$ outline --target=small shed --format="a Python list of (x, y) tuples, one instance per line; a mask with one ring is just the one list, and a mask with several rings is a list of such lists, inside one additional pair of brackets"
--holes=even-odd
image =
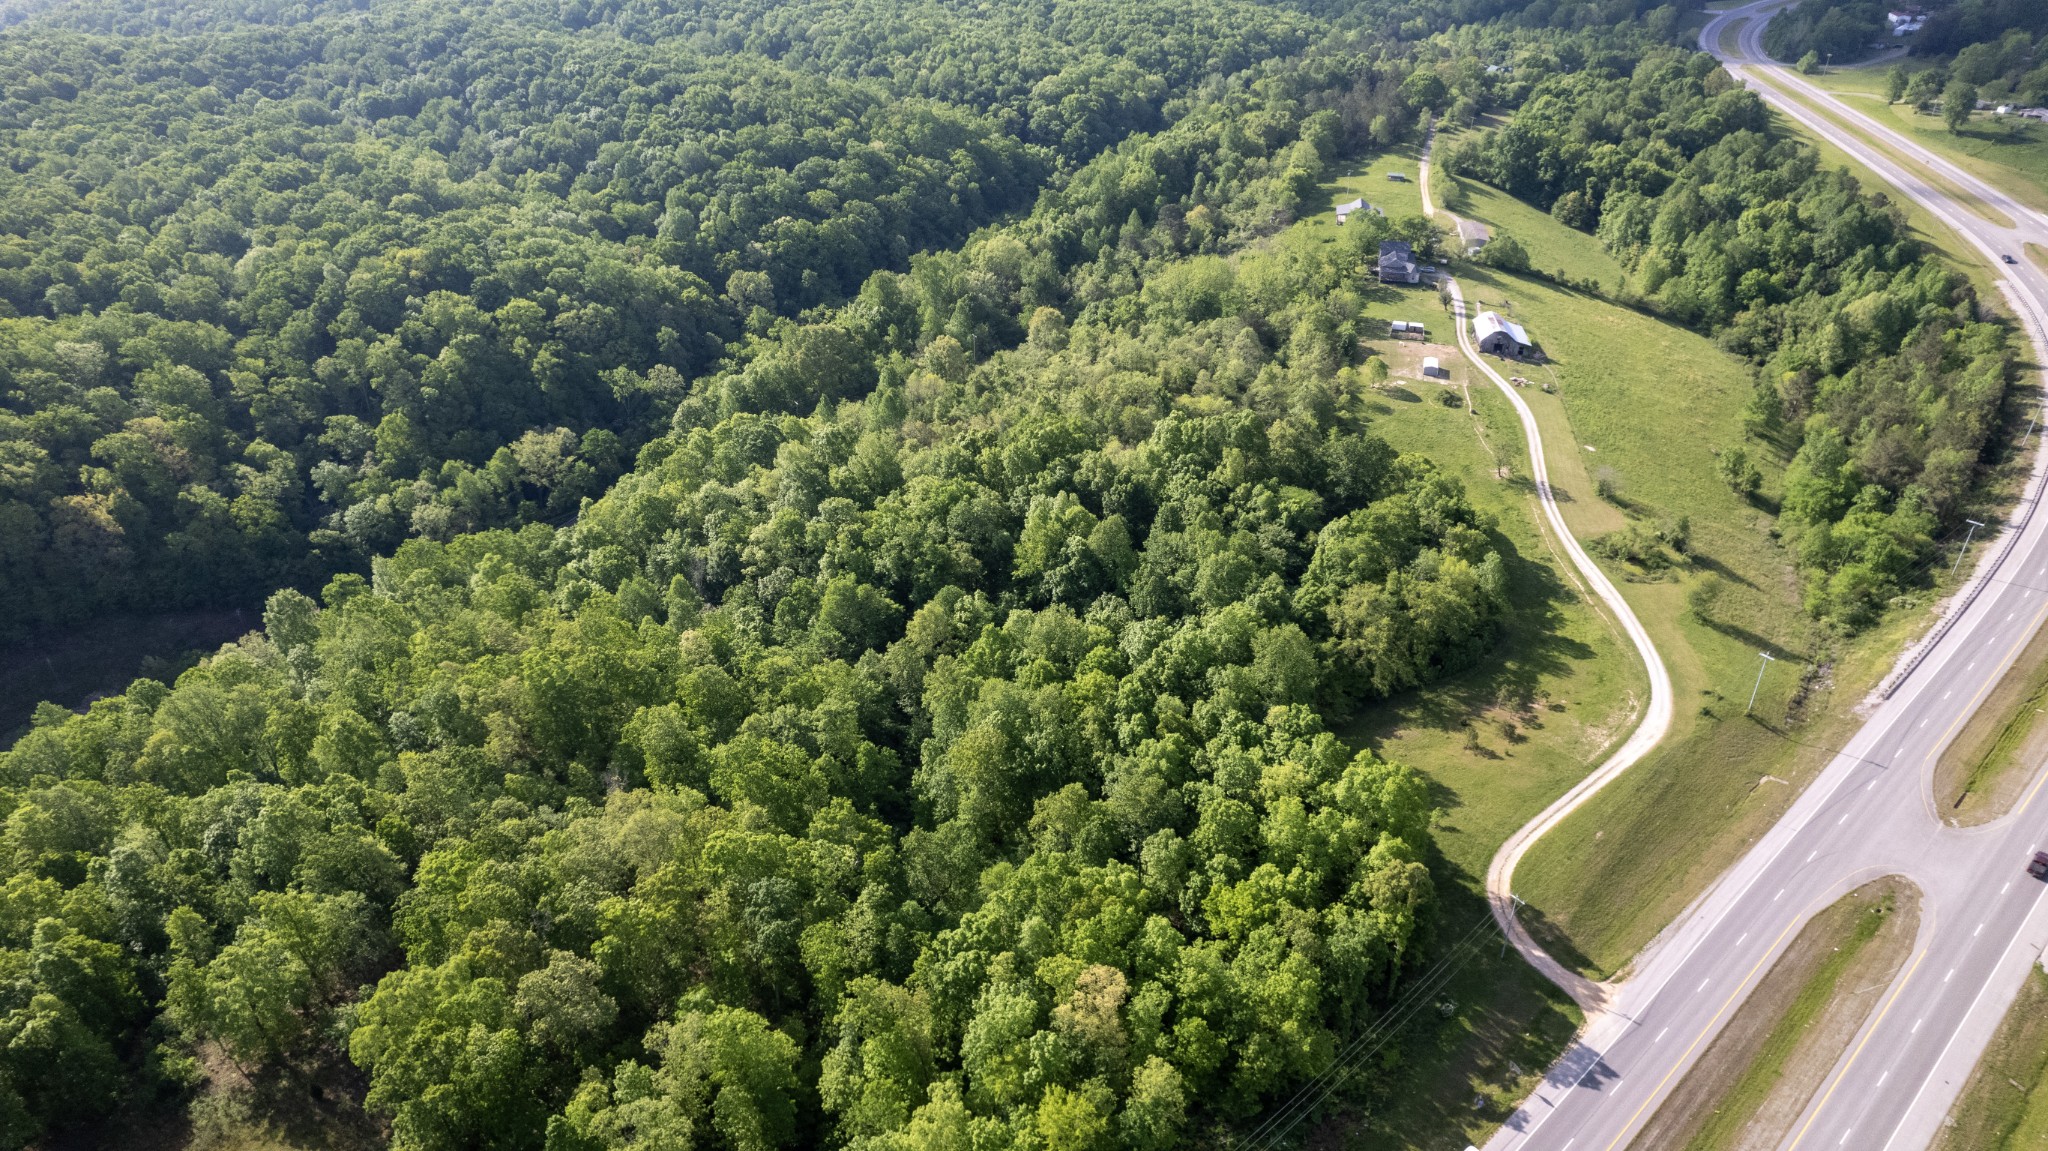
[(1457, 228), (1461, 241), (1468, 256), (1475, 254), (1490, 240), (1490, 233), (1486, 225), (1474, 220), (1459, 218), (1457, 222)]
[(1419, 321), (1413, 321), (1393, 320), (1390, 326), (1392, 336), (1396, 338), (1403, 338), (1426, 339), (1426, 325)]
[(1428, 378), (1442, 377), (1446, 375), (1438, 357), (1431, 356), (1423, 358), (1422, 365), (1422, 374)]
[(1404, 173), (1398, 172), (1388, 172), (1386, 177), (1389, 181), (1398, 182), (1407, 182), (1408, 178)]
[(1473, 320), (1474, 335), (1480, 352), (1512, 358), (1527, 357), (1534, 348), (1523, 327), (1501, 317), (1497, 312), (1481, 311)]

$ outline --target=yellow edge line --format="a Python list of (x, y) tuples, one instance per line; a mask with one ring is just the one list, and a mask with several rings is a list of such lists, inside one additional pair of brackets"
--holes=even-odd
[[(1833, 1083), (1822, 1097), (1805, 1124), (1794, 1138), (1788, 1150), (1796, 1149), (1823, 1111), (1870, 1039), (1875, 1035), (1887, 1015), (1928, 954), (1928, 949), (1923, 949), (1882, 1009), (1866, 1031)], [(1933, 918), (1930, 914), (1930, 924)]]
[(1608, 1145), (1605, 1151), (1612, 1151), (1633, 1133), (1636, 1124), (1678, 1073), (1701, 1043), (1718, 1031), (1720, 1021), (1746, 992), (1757, 974), (1774, 956), (1780, 943), (1797, 928), (1801, 926), (1824, 905), (1817, 899), (1784, 929), (1708, 1022), (1708, 1026), (1693, 1039), (1674, 1066)]

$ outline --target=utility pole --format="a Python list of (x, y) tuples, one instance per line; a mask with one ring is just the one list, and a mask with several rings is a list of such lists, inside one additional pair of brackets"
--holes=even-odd
[(1959, 569), (1960, 564), (1969, 546), (1975, 530), (1984, 526), (1982, 522), (1969, 519), (1965, 519), (1969, 527), (1966, 533), (1966, 538), (1959, 552), (1951, 573), (1952, 578)]
[(1758, 676), (1748, 703), (1745, 707), (1744, 716), (1749, 715), (1759, 692), (1763, 676), (1769, 662), (1774, 662), (1775, 658), (1766, 651), (1759, 653), (1761, 659)]

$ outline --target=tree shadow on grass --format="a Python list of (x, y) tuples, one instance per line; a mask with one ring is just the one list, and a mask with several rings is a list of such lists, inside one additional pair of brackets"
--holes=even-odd
[(1776, 658), (1790, 658), (1803, 664), (1810, 661), (1810, 655), (1804, 651), (1792, 649), (1780, 641), (1763, 636), (1737, 624), (1694, 612), (1694, 617), (1703, 625), (1723, 635), (1760, 650), (1770, 650)]
[(1600, 974), (1596, 965), (1575, 946), (1567, 932), (1548, 917), (1541, 908), (1531, 904), (1524, 904), (1519, 907), (1518, 918), (1538, 944), (1564, 967), (1592, 978), (1598, 978)]
[(1752, 580), (1729, 567), (1713, 556), (1696, 551), (1688, 554), (1693, 567), (1719, 576), (1731, 582), (1753, 589), (1758, 587)]
[[(1565, 607), (1581, 598), (1550, 566), (1522, 555), (1504, 534), (1491, 532), (1491, 543), (1503, 560), (1511, 606), (1494, 646), (1470, 665), (1422, 688), (1382, 700), (1364, 702), (1345, 717), (1338, 730), (1353, 744), (1367, 744), (1387, 736), (1394, 724), (1453, 732), (1504, 702), (1517, 706), (1531, 703), (1546, 678), (1561, 676), (1596, 654), (1591, 645), (1565, 634)], [(1457, 809), (1457, 798), (1433, 779), (1433, 804), (1448, 812)], [(1495, 760), (1500, 756), (1480, 747), (1470, 753)]]

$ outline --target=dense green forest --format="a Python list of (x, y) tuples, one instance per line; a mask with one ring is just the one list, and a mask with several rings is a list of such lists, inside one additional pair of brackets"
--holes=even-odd
[[(272, 596), (263, 632), (165, 686), (146, 680), (78, 717), (52, 707), (4, 758), (7, 995), (0, 999), (0, 1135), (16, 1146), (109, 1111), (173, 1105), (210, 1059), (257, 1078), (304, 1075), (346, 1052), (400, 1148), (863, 1145), (1168, 1146), (1207, 1124), (1241, 1118), (1329, 1063), (1338, 1039), (1374, 1016), (1427, 941), (1434, 902), (1427, 793), (1417, 775), (1338, 744), (1320, 714), (1442, 676), (1486, 651), (1504, 606), (1500, 539), (1426, 459), (1393, 454), (1360, 421), (1356, 276), (1382, 237), (1432, 238), (1424, 221), (1362, 224), (1339, 246), (1219, 257), (1298, 213), (1330, 162), (1413, 115), (1400, 62), (1338, 56), (1267, 68), (1079, 167), (1021, 221), (868, 280), (841, 308), (765, 325), (690, 386), (631, 471), (573, 522), (413, 540), (322, 594)], [(618, 375), (642, 388), (660, 365)]]
[(599, 13), (515, 4), (252, 5), (224, 21), (198, 5), (65, 4), (0, 36), (0, 594), (7, 632), (114, 608), (218, 602), (356, 567), (404, 539), (567, 515), (616, 476), (732, 341), (783, 316), (847, 299), (869, 276), (1032, 204), (1047, 180), (1128, 135), (1171, 120), (1189, 89), (1305, 43), (1309, 21), (1283, 9), (1222, 0), (1204, 5), (997, 6), (976, 17), (939, 4), (662, 9), (642, 4)]
[(1812, 53), (1821, 62), (1850, 63), (1873, 55), (1879, 46), (1891, 38), (1886, 18), (1889, 7), (1885, 0), (1803, 0), (1774, 14), (1765, 29), (1763, 44), (1771, 56), (1790, 63)]
[(1392, 451), (1364, 418), (1363, 291), (1381, 239), (1437, 244), (1429, 221), (1359, 217), (1328, 245), (1289, 231), (1339, 162), (1414, 136), (1420, 114), (1507, 121), (1444, 159), (1598, 234), (1631, 270), (1630, 301), (1715, 332), (1759, 364), (1756, 432), (1794, 457), (1783, 517), (1827, 616), (1866, 619), (1968, 488), (2005, 378), (2005, 343), (1881, 205), (1783, 139), (1704, 56), (1647, 47), (1679, 14), (1613, 3), (1497, 5), (750, 3), (139, 5), (89, 0), (36, 13), (0, 34), (0, 460), (0, 599), (15, 630), (89, 611), (273, 591), (261, 630), (167, 684), (145, 679), (78, 714), (47, 704), (0, 765), (0, 1147), (107, 1137), (178, 1114), (209, 1080), (347, 1089), (349, 1068), (396, 1149), (1161, 1148), (1210, 1141), (1288, 1095), (1397, 998), (1440, 932), (1431, 794), (1416, 773), (1338, 742), (1336, 720), (1483, 658), (1502, 627), (1509, 544), (1430, 460)]
[[(1503, 128), (1482, 134), (1444, 158), (1449, 168), (1493, 183), (1596, 235), (1629, 272), (1628, 291), (1663, 314), (1718, 334), (1722, 344), (1759, 365), (1751, 430), (1792, 454), (1778, 524), (1805, 573), (1810, 610), (1848, 628), (1870, 624), (1902, 589), (1918, 580), (1940, 525), (1954, 521), (1976, 481), (1979, 460), (1996, 426), (2013, 365), (2006, 330), (1980, 318), (1968, 280), (1921, 251), (1899, 213), (1841, 171), (1824, 170), (1812, 147), (1768, 134), (1763, 105), (1703, 55), (1664, 48), (1648, 55), (1630, 76), (1586, 71), (1544, 79)], [(1730, 481), (1755, 487), (1737, 464)]]

